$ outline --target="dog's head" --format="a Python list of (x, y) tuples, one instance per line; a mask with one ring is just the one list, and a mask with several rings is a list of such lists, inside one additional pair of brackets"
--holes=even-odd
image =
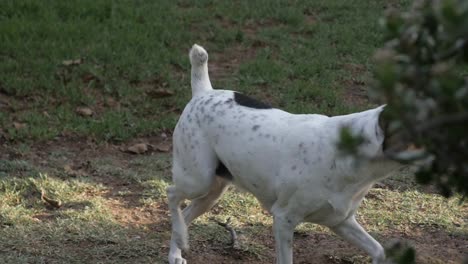
[(391, 120), (386, 112), (385, 113), (385, 107), (379, 115), (378, 123), (383, 133), (384, 138), (382, 144), (382, 150), (385, 156), (390, 158), (394, 157), (399, 153), (407, 151), (412, 151), (419, 150), (413, 143), (410, 138), (408, 134), (403, 128), (393, 127), (391, 125)]

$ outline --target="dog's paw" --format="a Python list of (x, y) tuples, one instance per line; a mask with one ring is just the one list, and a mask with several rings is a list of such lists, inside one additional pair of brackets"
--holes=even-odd
[(187, 263), (186, 259), (183, 258), (179, 256), (180, 257), (169, 257), (169, 264), (187, 264)]
[(208, 59), (208, 54), (204, 48), (196, 44), (194, 44), (191, 49), (189, 54), (191, 63), (193, 65), (199, 66), (204, 64), (207, 63)]

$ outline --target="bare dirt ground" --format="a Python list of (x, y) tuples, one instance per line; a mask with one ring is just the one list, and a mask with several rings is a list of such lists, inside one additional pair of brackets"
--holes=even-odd
[[(121, 167), (132, 170), (130, 162), (142, 155), (134, 155), (124, 152), (126, 146), (132, 144), (120, 145), (105, 144), (99, 145), (89, 141), (63, 138), (58, 140), (34, 146), (26, 153), (20, 153), (15, 145), (4, 145), (0, 157), (4, 159), (20, 158), (31, 162), (49, 171), (51, 167), (62, 167), (68, 165), (95, 181), (107, 187), (108, 191), (102, 194), (118, 222), (125, 226), (140, 227), (146, 227), (139, 235), (143, 240), (148, 233), (159, 233), (165, 238), (169, 239), (170, 227), (169, 216), (165, 202), (149, 206), (141, 203), (142, 187), (123, 179), (101, 175), (86, 164), (98, 158), (104, 158)], [(461, 263), (467, 253), (468, 236), (453, 236), (435, 226), (431, 227), (422, 227), (415, 225), (408, 233), (397, 230), (387, 230), (377, 235), (379, 240), (387, 246), (392, 240), (401, 239), (408, 241), (418, 250), (418, 263)], [(325, 233), (296, 233), (294, 247), (295, 263), (365, 263), (369, 260), (362, 252), (336, 236)], [(266, 226), (264, 231), (256, 239), (262, 242), (269, 252), (260, 257), (215, 241), (191, 241), (191, 250), (185, 255), (190, 263), (274, 263), (274, 242), (270, 226)], [(134, 140), (136, 142), (146, 142), (152, 145), (165, 144), (170, 144), (170, 136), (167, 138), (157, 137)], [(61, 163), (52, 163), (49, 159), (49, 153), (66, 153)], [(168, 240), (160, 249), (160, 254), (166, 255), (168, 251)], [(52, 216), (44, 215), (36, 216), (43, 220)], [(82, 247), (89, 247), (96, 246), (91, 243)], [(153, 155), (151, 151), (143, 155)], [(165, 173), (169, 173), (170, 168), (168, 166)], [(171, 155), (169, 151), (162, 155)], [(126, 195), (120, 195), (124, 191)]]

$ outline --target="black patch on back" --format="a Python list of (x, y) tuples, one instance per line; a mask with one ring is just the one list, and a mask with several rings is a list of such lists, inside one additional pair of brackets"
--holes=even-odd
[(253, 98), (247, 96), (240, 93), (234, 92), (234, 99), (236, 103), (242, 106), (243, 106), (256, 109), (272, 109), (272, 107), (268, 104), (264, 103)]
[(219, 162), (218, 166), (216, 170), (216, 175), (217, 175), (223, 178), (230, 180), (234, 179), (233, 178), (232, 174), (230, 172), (224, 164), (220, 161)]

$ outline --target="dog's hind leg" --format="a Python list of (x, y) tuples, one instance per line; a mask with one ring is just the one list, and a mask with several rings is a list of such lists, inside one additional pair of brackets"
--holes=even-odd
[[(186, 228), (193, 220), (207, 211), (212, 208), (227, 188), (229, 182), (223, 178), (217, 177), (215, 181), (214, 181), (208, 194), (202, 197), (194, 199), (190, 204), (190, 205), (185, 208), (182, 213), (184, 220), (184, 228)], [(173, 233), (171, 241), (170, 249), (169, 258), (170, 263), (184, 264), (187, 262), (181, 256), (181, 249), (179, 246), (180, 242), (176, 239), (181, 236), (175, 233), (175, 229), (173, 226)]]
[(185, 198), (182, 194), (178, 193), (176, 186), (171, 186), (167, 188), (169, 211), (170, 209), (172, 224), (172, 232), (170, 245), (169, 260), (169, 264), (186, 264), (186, 260), (182, 258), (181, 253), (181, 248), (188, 248), (187, 235), (187, 228), (184, 220), (182, 216), (182, 212), (180, 208), (180, 204)]
[[(218, 162), (216, 155), (207, 144), (199, 144), (194, 151), (183, 152), (183, 155), (178, 155), (179, 151), (175, 151), (173, 163), (173, 179), (174, 185), (167, 188), (169, 211), (170, 209), (172, 224), (172, 233), (169, 257), (170, 264), (183, 264), (187, 262), (181, 257), (181, 250), (188, 250), (188, 239), (187, 226), (192, 220), (212, 207), (223, 192), (227, 183), (223, 180), (216, 177), (215, 172)], [(185, 199), (192, 200), (191, 204), (182, 212), (180, 206)]]
[(196, 218), (211, 209), (217, 202), (226, 189), (229, 183), (229, 181), (220, 177), (216, 177), (216, 179), (213, 183), (210, 191), (206, 196), (193, 200), (183, 211), (184, 219), (187, 225), (188, 225)]

